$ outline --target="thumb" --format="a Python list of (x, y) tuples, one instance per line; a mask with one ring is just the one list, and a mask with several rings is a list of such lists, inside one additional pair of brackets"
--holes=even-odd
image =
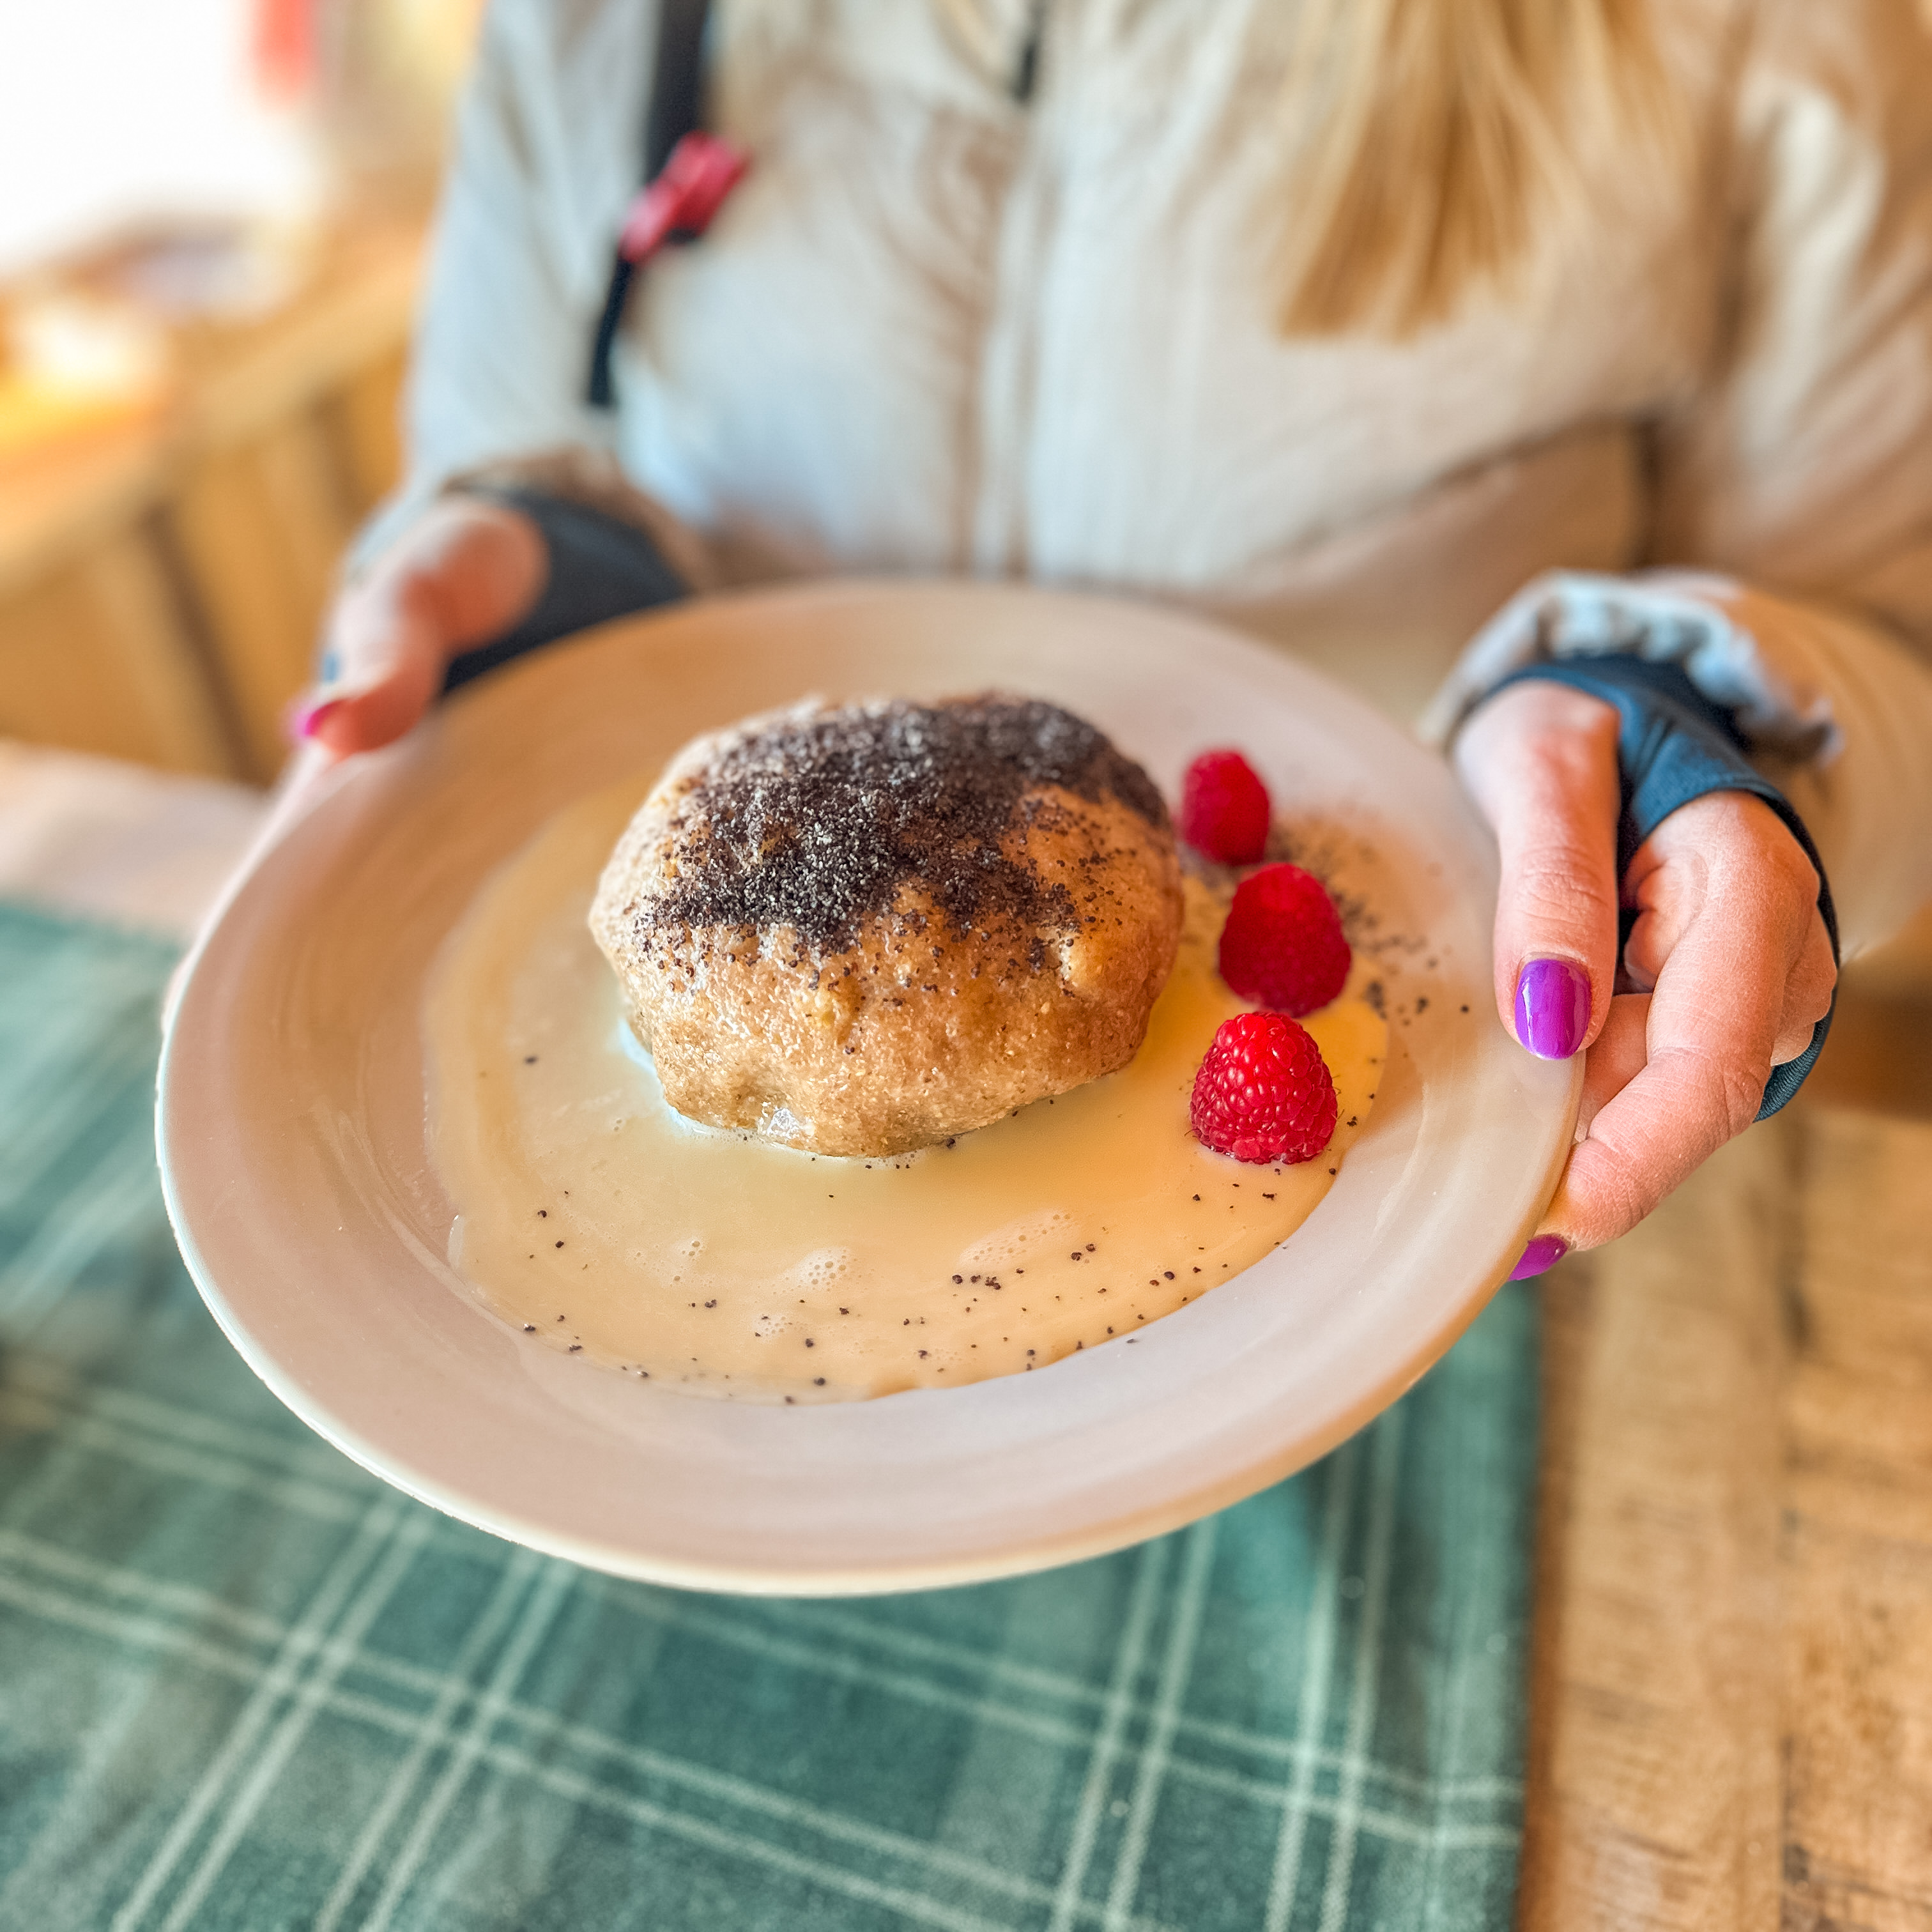
[(1457, 769), (1498, 838), (1501, 873), (1494, 945), (1496, 1001), (1504, 1023), (1523, 1046), (1542, 1058), (1568, 1059), (1594, 1040), (1608, 1017), (1615, 982), (1618, 932), (1616, 838), (1619, 808), (1616, 712), (1608, 704), (1554, 683), (1533, 682), (1509, 688), (1476, 712), (1456, 745)]
[(346, 591), (332, 618), (322, 683), (298, 704), (290, 720), (293, 734), (338, 757), (378, 748), (406, 733), (428, 710), (440, 687), (450, 653), (433, 610), (416, 584), (407, 578), (399, 583), (376, 583)]
[(511, 628), (534, 605), (548, 574), (548, 548), (533, 521), (518, 511), (476, 499), (449, 498), (436, 504), (364, 579), (344, 591), (330, 618), (323, 683), (306, 696), (291, 719), (295, 734), (338, 756), (377, 748), (410, 730), (434, 700), (452, 656)]

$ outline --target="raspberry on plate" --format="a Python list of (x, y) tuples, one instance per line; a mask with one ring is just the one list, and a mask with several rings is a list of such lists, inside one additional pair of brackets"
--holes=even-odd
[(1262, 781), (1238, 750), (1220, 749), (1204, 752), (1194, 760), (1184, 774), (1178, 830), (1183, 840), (1208, 857), (1228, 865), (1258, 862), (1264, 854), (1270, 824), (1270, 799)]
[(1244, 1162), (1299, 1163), (1311, 1159), (1326, 1148), (1336, 1127), (1339, 1106), (1331, 1076), (1313, 1036), (1295, 1021), (1277, 1012), (1239, 1014), (1221, 1024), (1196, 1074), (1190, 1106), (1194, 1134), (1205, 1146)]
[(1300, 867), (1284, 862), (1264, 867), (1244, 880), (1236, 890), (1219, 940), (1219, 967), (1223, 980), (1238, 996), (1298, 1018), (1326, 1004), (1342, 992), (1352, 958), (1333, 901), (1321, 881)]

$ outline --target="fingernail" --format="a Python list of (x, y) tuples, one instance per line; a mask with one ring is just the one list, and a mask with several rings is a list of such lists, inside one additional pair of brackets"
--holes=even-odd
[(298, 705), (290, 716), (290, 736), (303, 740), (314, 738), (321, 723), (346, 700), (338, 697)]
[(1515, 1001), (1516, 1031), (1520, 1043), (1534, 1054), (1549, 1060), (1568, 1060), (1580, 1048), (1588, 1031), (1591, 1013), (1591, 987), (1588, 975), (1572, 962), (1554, 958), (1532, 960), (1523, 968), (1517, 984)]
[(1550, 1268), (1568, 1252), (1568, 1244), (1560, 1237), (1549, 1234), (1532, 1238), (1508, 1279), (1517, 1281), (1538, 1276)]

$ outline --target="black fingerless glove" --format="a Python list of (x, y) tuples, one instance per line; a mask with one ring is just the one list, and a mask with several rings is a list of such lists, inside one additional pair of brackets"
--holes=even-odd
[[(1620, 715), (1618, 750), (1622, 796), (1617, 871), (1621, 879), (1639, 847), (1672, 812), (1700, 796), (1719, 790), (1742, 791), (1764, 800), (1790, 831), (1818, 872), (1818, 909), (1830, 938), (1834, 963), (1840, 956), (1837, 921), (1825, 871), (1807, 827), (1784, 796), (1750, 764), (1732, 713), (1704, 696), (1678, 664), (1616, 652), (1572, 655), (1528, 666), (1502, 680), (1494, 689), (1535, 679), (1559, 682), (1611, 704)], [(1756, 1118), (1766, 1119), (1789, 1102), (1814, 1065), (1828, 1033), (1835, 1003), (1815, 1027), (1810, 1042), (1798, 1058), (1772, 1067)], [(1619, 951), (1635, 915), (1625, 912), (1619, 934)]]
[(534, 521), (545, 542), (548, 563), (547, 580), (535, 606), (520, 622), (500, 636), (454, 657), (448, 667), (443, 688), (446, 692), (543, 644), (591, 626), (683, 598), (689, 588), (668, 564), (648, 536), (634, 525), (580, 502), (532, 488), (472, 486), (465, 493), (518, 510)]

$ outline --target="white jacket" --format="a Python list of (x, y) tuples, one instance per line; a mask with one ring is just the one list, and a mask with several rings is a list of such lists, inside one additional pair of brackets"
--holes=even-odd
[(1285, 338), (1270, 268), (1290, 132), (1280, 106), (1292, 0), (1050, 0), (1030, 104), (1010, 95), (1028, 0), (723, 0), (714, 10), (708, 124), (750, 152), (753, 167), (701, 243), (659, 256), (634, 292), (616, 364), (621, 407), (607, 416), (580, 401), (616, 226), (638, 184), (655, 10), (650, 0), (494, 0), (466, 104), (434, 250), (410, 394), (411, 472), (397, 515), (460, 468), (574, 442), (603, 446), (705, 542), (728, 580), (830, 569), (1011, 575), (1184, 601), (1304, 654), (1398, 710), (1444, 726), (1474, 692), (1562, 628), (1528, 620), (1540, 590), (1456, 661), (1482, 623), (1540, 572), (1682, 566), (1737, 580), (1679, 586), (1716, 623), (1685, 661), (1715, 696), (1744, 706), (1759, 752), (1808, 820), (1830, 866), (1848, 952), (1885, 935), (1932, 890), (1932, 47), (1910, 0), (1674, 0), (1662, 8), (1699, 136), (1701, 196), (1626, 168), (1544, 238), (1521, 287), (1413, 340)]

